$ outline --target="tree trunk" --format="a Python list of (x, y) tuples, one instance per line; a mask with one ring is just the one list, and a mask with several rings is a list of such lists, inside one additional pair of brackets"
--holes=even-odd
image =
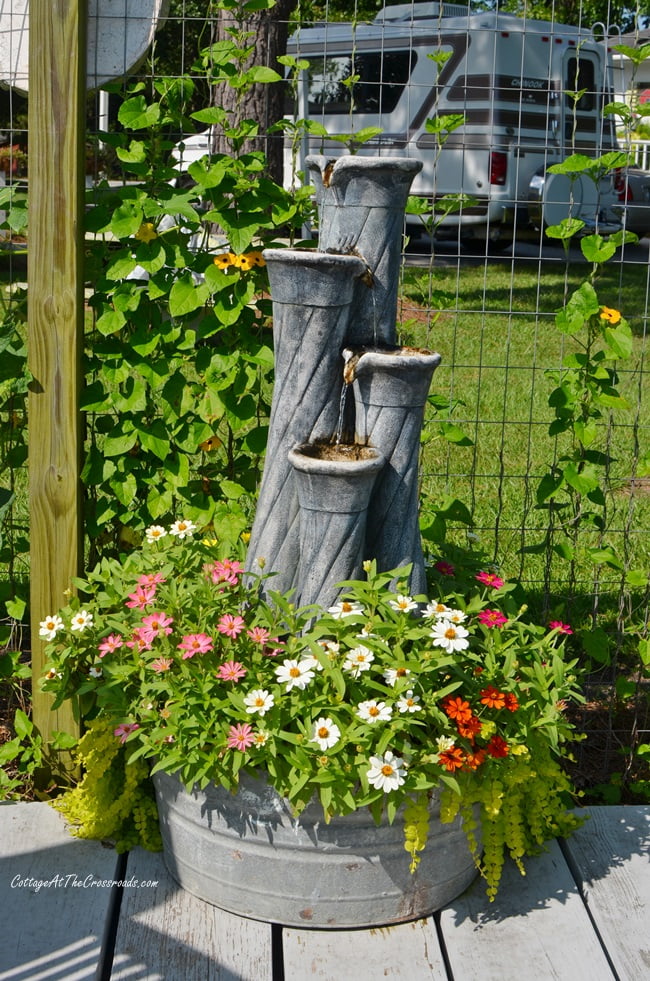
[[(220, 83), (213, 88), (213, 103), (222, 107), (232, 113), (233, 122), (243, 119), (256, 119), (260, 125), (260, 136), (249, 141), (243, 146), (244, 152), (261, 150), (266, 152), (268, 173), (278, 184), (283, 182), (283, 135), (279, 133), (267, 136), (268, 128), (284, 116), (284, 83), (256, 84), (242, 96), (234, 89), (225, 83)], [(285, 54), (288, 34), (288, 19), (298, 0), (278, 0), (271, 10), (253, 11), (240, 25), (229, 13), (222, 11), (215, 27), (215, 41), (230, 38), (227, 29), (236, 26), (252, 34), (245, 44), (254, 48), (245, 68), (255, 65), (269, 67), (283, 74), (283, 67), (277, 61), (278, 56)], [(214, 153), (227, 153), (231, 150), (228, 142), (219, 131), (215, 131), (213, 149)]]

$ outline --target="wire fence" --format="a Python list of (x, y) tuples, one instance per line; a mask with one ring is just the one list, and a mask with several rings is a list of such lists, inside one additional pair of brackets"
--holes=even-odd
[[(647, 631), (650, 506), (650, 399), (648, 393), (648, 326), (650, 311), (650, 176), (647, 169), (650, 129), (639, 110), (650, 101), (650, 59), (634, 61), (648, 37), (640, 16), (622, 36), (613, 26), (592, 28), (581, 8), (574, 26), (456, 5), (402, 4), (379, 9), (298, 2), (255, 22), (245, 44), (275, 53), (286, 49), (292, 60), (281, 113), (308, 123), (271, 139), (283, 148), (285, 186), (299, 186), (308, 152), (409, 155), (423, 162), (406, 219), (398, 330), (401, 342), (434, 348), (443, 356), (422, 441), (423, 532), (434, 556), (448, 547), (473, 549), (528, 587), (546, 616), (561, 611), (586, 618), (597, 635), (603, 624), (614, 624), (615, 640), (606, 658), (594, 644), (596, 672), (582, 724), (590, 734), (591, 762), (581, 761), (586, 782), (605, 780), (622, 751), (647, 738), (648, 709), (638, 657), (623, 642), (632, 628), (644, 639)], [(16, 368), (24, 357), (24, 290), (29, 234), (21, 221), (29, 152), (25, 97), (14, 84), (0, 90), (0, 171), (5, 219), (0, 236), (4, 368), (0, 368), (0, 510), (3, 575), (0, 598), (11, 603), (23, 593), (28, 571), (26, 375)], [(600, 305), (620, 312), (630, 325), (630, 341), (611, 378), (611, 404), (591, 420), (582, 444), (598, 480), (577, 488), (579, 511), (571, 494), (551, 507), (543, 480), (557, 479), (575, 446), (561, 425), (563, 371), (582, 350), (582, 341), (556, 324), (556, 312), (594, 269), (582, 251), (580, 237), (550, 239), (545, 232), (569, 217), (581, 222), (581, 231), (619, 244), (594, 281)], [(87, 108), (87, 183), (90, 194), (130, 182), (109, 134), (120, 130), (119, 106), (139, 82), (148, 94), (166, 78), (192, 77), (186, 114), (211, 103), (225, 12), (210, 4), (176, 0), (146, 39), (146, 59), (124, 79), (89, 92)], [(182, 142), (180, 176), (205, 152), (218, 152), (211, 131), (198, 124), (199, 134), (168, 130), (169, 145)], [(215, 469), (206, 440), (189, 457), (187, 480), (201, 483), (208, 496)], [(127, 2), (117, 15), (115, 37), (127, 39), (143, 12)], [(87, 415), (87, 445), (101, 446), (108, 427), (100, 407)], [(107, 21), (90, 19), (92, 48), (99, 62), (108, 45)], [(13, 56), (18, 34), (2, 8), (2, 58)], [(92, 279), (87, 284), (89, 337), (97, 338)], [(614, 165), (607, 174), (589, 172), (588, 162), (609, 154)], [(264, 133), (273, 112), (267, 94), (257, 106)], [(553, 172), (576, 153), (582, 156), (582, 170)], [(103, 530), (95, 513), (93, 554), (101, 554)], [(224, 240), (218, 236), (207, 243), (218, 252)], [(602, 111), (611, 102), (620, 104), (616, 115)]]

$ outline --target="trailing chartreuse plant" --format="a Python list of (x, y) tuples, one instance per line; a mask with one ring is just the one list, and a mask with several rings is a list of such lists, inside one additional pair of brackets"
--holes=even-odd
[[(179, 520), (169, 528), (150, 526), (143, 546), (120, 561), (105, 559), (79, 586), (83, 597), (40, 623), (50, 659), (42, 687), (53, 694), (55, 706), (71, 699), (76, 715), (91, 727), (80, 748), (87, 773), (83, 783), (55, 805), (79, 823), (81, 835), (110, 834), (106, 821), (97, 824), (97, 811), (116, 820), (115, 836), (132, 843), (135, 834), (123, 821), (133, 812), (151, 844), (150, 808), (142, 778), (148, 769), (178, 773), (187, 787), (215, 782), (235, 792), (241, 772), (262, 773), (298, 814), (313, 797), (320, 802), (326, 820), (367, 806), (377, 821), (406, 804), (406, 847), (414, 870), (426, 841), (429, 796), (441, 789), (443, 821), (462, 813), (473, 854), (493, 896), (508, 852), (521, 867), (522, 856), (539, 850), (546, 839), (568, 832), (580, 822), (566, 810), (570, 787), (560, 765), (573, 731), (565, 710), (578, 696), (576, 661), (563, 651), (572, 629), (559, 621), (546, 626), (529, 623), (512, 587), (490, 570), (471, 571), (464, 580), (448, 564), (438, 563), (430, 601), (391, 591), (390, 584), (409, 570), (379, 573), (367, 562), (367, 581), (347, 582), (341, 599), (328, 610), (294, 607), (288, 597), (272, 592), (272, 579), (247, 575), (210, 540), (201, 540), (190, 520)], [(480, 821), (483, 853), (475, 824)]]

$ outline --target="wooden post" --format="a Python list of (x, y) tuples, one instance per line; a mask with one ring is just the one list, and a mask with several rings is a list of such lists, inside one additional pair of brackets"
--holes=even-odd
[(29, 422), (31, 623), (34, 721), (44, 737), (56, 730), (78, 732), (69, 707), (51, 712), (51, 697), (40, 692), (39, 681), (43, 673), (43, 643), (38, 636), (40, 621), (64, 605), (71, 579), (80, 573), (83, 549), (80, 484), (81, 436), (79, 400), (83, 338), (83, 235), (86, 68), (86, 0), (31, 0), (29, 38), (29, 227), (28, 258), (29, 324), (28, 342), (30, 371)]

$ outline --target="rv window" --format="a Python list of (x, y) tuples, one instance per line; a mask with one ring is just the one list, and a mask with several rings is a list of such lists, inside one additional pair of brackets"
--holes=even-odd
[[(570, 57), (567, 63), (566, 91), (575, 93), (585, 91), (575, 104), (576, 111), (586, 112), (593, 111), (596, 106), (596, 91), (595, 68), (593, 61), (583, 58)], [(572, 110), (574, 107), (573, 96), (566, 94), (566, 103)]]
[[(391, 52), (362, 53), (334, 55), (326, 58), (310, 57), (309, 80), (309, 108), (312, 113), (321, 112), (327, 114), (350, 112), (353, 98), (355, 112), (374, 114), (389, 113), (395, 108), (415, 64), (417, 56), (414, 52), (395, 51)], [(345, 82), (355, 75), (359, 77), (351, 89)]]

